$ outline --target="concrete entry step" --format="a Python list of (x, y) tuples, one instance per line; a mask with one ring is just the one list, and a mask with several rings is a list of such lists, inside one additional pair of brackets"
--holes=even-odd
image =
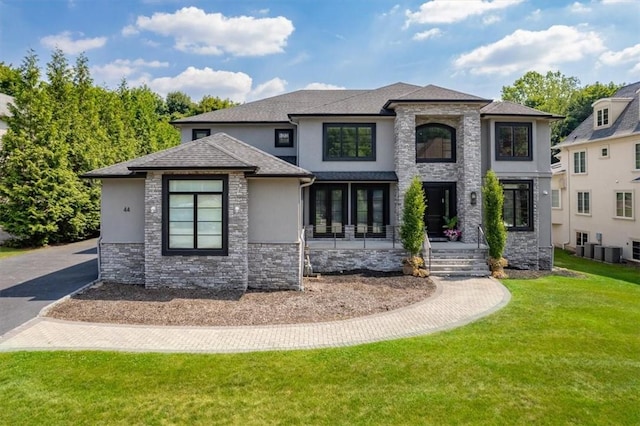
[(484, 247), (473, 247), (451, 244), (439, 244), (432, 248), (431, 255), (430, 269), (431, 275), (438, 276), (459, 276), (482, 277), (491, 275), (487, 262), (487, 249)]

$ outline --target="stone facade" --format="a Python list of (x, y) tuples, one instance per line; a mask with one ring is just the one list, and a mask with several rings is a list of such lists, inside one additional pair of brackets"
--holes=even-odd
[(99, 247), (100, 269), (100, 275), (101, 279), (107, 282), (112, 282), (124, 284), (145, 284), (145, 265), (144, 267), (145, 256), (144, 243), (106, 243), (100, 242)]
[[(147, 287), (201, 287), (223, 289), (246, 290), (248, 283), (248, 202), (247, 182), (242, 172), (228, 173), (228, 256), (162, 256), (162, 173), (148, 172), (145, 184), (145, 283)], [(179, 172), (166, 172), (173, 175), (180, 174)], [(195, 174), (193, 171), (183, 174)]]
[(309, 255), (312, 267), (314, 272), (323, 273), (346, 271), (364, 269), (378, 271), (398, 271), (402, 269), (402, 259), (406, 257), (406, 252), (403, 248), (393, 249), (363, 249), (359, 250), (347, 249), (331, 249), (319, 248), (319, 249), (309, 249)]
[[(395, 135), (395, 169), (399, 180), (395, 203), (396, 217), (402, 217), (403, 197), (413, 177), (418, 176), (424, 182), (457, 182), (457, 214), (462, 235), (462, 241), (468, 243), (477, 243), (476, 227), (482, 223), (481, 196), (482, 175), (481, 170), (481, 134), (480, 105), (441, 104), (435, 105), (416, 104), (396, 106)], [(428, 123), (438, 123), (448, 125), (456, 129), (456, 163), (416, 163), (415, 134), (416, 126)], [(477, 204), (471, 205), (469, 201), (471, 192), (476, 192)]]
[(248, 288), (266, 290), (302, 290), (302, 279), (301, 275), (302, 267), (302, 243), (249, 243), (248, 250), (248, 265), (249, 269), (248, 282)]

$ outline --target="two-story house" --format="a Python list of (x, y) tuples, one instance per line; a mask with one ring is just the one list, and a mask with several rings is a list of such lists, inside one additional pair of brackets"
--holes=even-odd
[[(371, 90), (302, 90), (174, 121), (183, 136), (181, 146), (86, 174), (103, 180), (102, 225), (100, 245), (101, 273), (104, 280), (161, 285), (189, 285), (276, 288), (300, 288), (305, 243), (312, 247), (311, 262), (316, 270), (398, 269), (404, 252), (396, 242), (404, 194), (415, 175), (423, 182), (427, 205), (426, 221), (429, 238), (438, 241), (443, 235), (444, 217), (457, 217), (463, 244), (478, 245), (482, 220), (482, 177), (491, 168), (500, 177), (505, 193), (504, 217), (509, 231), (506, 255), (512, 266), (530, 269), (552, 268), (549, 126), (553, 115), (508, 102), (499, 102), (431, 85), (423, 87), (399, 83)], [(365, 246), (369, 240), (369, 251), (350, 250), (355, 245)]]
[(640, 186), (640, 81), (621, 88), (610, 98), (600, 99), (593, 103), (593, 113), (583, 122), (558, 146), (560, 162), (553, 165), (552, 203), (553, 240), (555, 245), (572, 248), (590, 242), (608, 246), (622, 247), (622, 258), (632, 261), (640, 261), (640, 226), (636, 215), (640, 210), (639, 196), (635, 192)]

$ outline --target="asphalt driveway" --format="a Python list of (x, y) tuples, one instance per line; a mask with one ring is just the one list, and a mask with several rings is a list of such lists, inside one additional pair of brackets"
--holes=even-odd
[(56, 300), (93, 281), (97, 278), (97, 238), (62, 246), (44, 248), (22, 255), (15, 256), (0, 260), (0, 336), (31, 319), (37, 316), (41, 309)]

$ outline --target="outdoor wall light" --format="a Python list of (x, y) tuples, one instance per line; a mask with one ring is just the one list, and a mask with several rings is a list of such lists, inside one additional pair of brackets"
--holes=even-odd
[(477, 193), (474, 191), (473, 190), (470, 194), (470, 201), (471, 205), (476, 205), (477, 203)]

